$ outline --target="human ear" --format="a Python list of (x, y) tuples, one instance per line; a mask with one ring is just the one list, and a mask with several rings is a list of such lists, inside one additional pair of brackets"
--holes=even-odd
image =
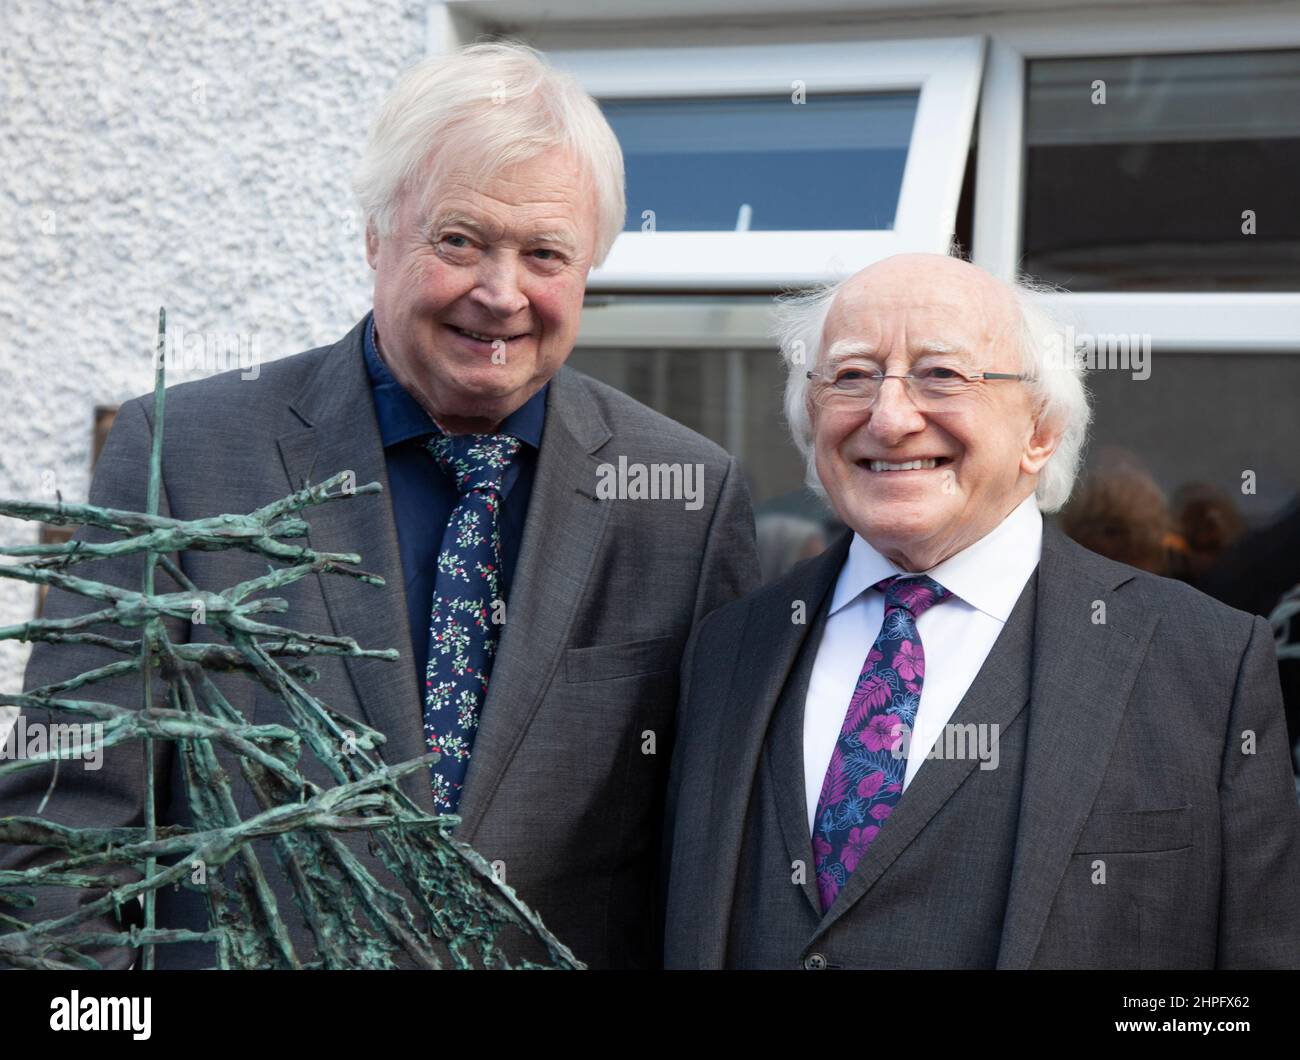
[(1042, 415), (1036, 418), (1032, 432), (1026, 442), (1021, 461), (1021, 470), (1027, 474), (1038, 474), (1060, 444), (1062, 432), (1056, 424), (1047, 422)]

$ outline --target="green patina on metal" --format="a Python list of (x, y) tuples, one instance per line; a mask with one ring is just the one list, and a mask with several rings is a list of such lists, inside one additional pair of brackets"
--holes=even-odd
[[(263, 622), (259, 615), (286, 611), (286, 601), (265, 594), (312, 574), (346, 576), (380, 587), (384, 580), (359, 569), (359, 554), (318, 552), (289, 542), (308, 533), (302, 510), (383, 490), (379, 483), (357, 486), (347, 471), (249, 513), (184, 521), (158, 516), (164, 414), (164, 313), (160, 312), (147, 512), (127, 512), (91, 506), (0, 500), (0, 515), (55, 524), (91, 525), (122, 536), (118, 540), (18, 546), (0, 550), (20, 562), (0, 564), (0, 575), (77, 593), (104, 605), (82, 616), (0, 627), (0, 638), (94, 645), (120, 653), (124, 659), (23, 694), (0, 694), (0, 704), (82, 718), (95, 726), (95, 745), (58, 743), (40, 754), (0, 763), (0, 774), (53, 764), (52, 792), (60, 762), (129, 741), (140, 741), (145, 789), (144, 826), (71, 829), (38, 816), (0, 816), (0, 843), (35, 845), (49, 850), (36, 867), (0, 872), (0, 905), (26, 912), (22, 918), (0, 911), (0, 965), (33, 968), (98, 968), (88, 949), (142, 946), (142, 966), (152, 968), (156, 945), (187, 941), (215, 942), (219, 968), (392, 968), (399, 962), (434, 969), (441, 965), (431, 939), (440, 939), (456, 967), (583, 967), (481, 856), (449, 833), (459, 818), (425, 814), (398, 786), (402, 776), (427, 770), (438, 754), (387, 766), (375, 755), (384, 735), (336, 711), (307, 691), (316, 674), (303, 660), (319, 655), (396, 660), (396, 650), (363, 649), (352, 638), (301, 632)], [(166, 554), (186, 550), (240, 549), (286, 565), (217, 593), (196, 587)], [(154, 741), (175, 741), (192, 815), (193, 827), (157, 823), (153, 785)], [(292, 725), (249, 725), (212, 681), (211, 672), (238, 672), (263, 684), (287, 705)], [(294, 949), (253, 842), (269, 840), (315, 942), (316, 958), (308, 962)], [(210, 926), (202, 932), (156, 927), (154, 895), (165, 886), (197, 887), (206, 897)], [(101, 558), (143, 553), (145, 575), (139, 592), (71, 574), (69, 568)], [(154, 674), (167, 702), (154, 703), (153, 680), (143, 678), (139, 709), (71, 696), (79, 689), (128, 673)], [(123, 881), (65, 916), (40, 920), (36, 893), (43, 887), (106, 889), (105, 873)], [(217, 746), (233, 754), (261, 812), (241, 820)], [(228, 643), (173, 643), (162, 619), (193, 619), (197, 614)], [(401, 886), (382, 886), (342, 838), (357, 830), (369, 833), (369, 847)], [(143, 900), (144, 927), (105, 932), (95, 925), (138, 896)], [(512, 959), (496, 939), (509, 927), (548, 955), (544, 963)], [(303, 751), (322, 763), (334, 784), (322, 788), (299, 772)], [(140, 630), (139, 639), (109, 637), (92, 630), (102, 622)], [(160, 565), (182, 591), (154, 593), (154, 571)]]

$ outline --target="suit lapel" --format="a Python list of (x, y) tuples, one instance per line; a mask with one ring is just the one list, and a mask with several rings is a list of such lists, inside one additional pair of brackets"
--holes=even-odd
[[(998, 962), (998, 968), (1029, 968), (1036, 950), (1055, 894), (1085, 820), (1097, 796), (1136, 677), (1159, 617), (1128, 596), (1121, 605), (1113, 597), (1114, 590), (1132, 578), (1134, 571), (1096, 556), (1068, 539), (1053, 525), (1045, 522), (1034, 649), (1031, 712), (1015, 857)], [(1093, 621), (1097, 601), (1105, 605), (1105, 623)]]
[(791, 864), (802, 862), (806, 869), (802, 891), (814, 914), (821, 917), (810, 834), (807, 823), (807, 801), (805, 789), (804, 730), (805, 705), (813, 667), (827, 618), (829, 592), (818, 612), (817, 620), (796, 656), (796, 661), (778, 701), (763, 755), (775, 796), (779, 822)]
[(594, 454), (612, 434), (577, 373), (565, 366), (552, 379), (547, 398), (546, 418), (523, 538), (506, 609), (506, 619), (459, 807), (462, 820), (456, 836), (470, 843), (543, 698), (568, 641), (573, 616), (595, 569), (612, 502), (595, 498), (598, 462)]
[[(970, 755), (963, 758), (932, 758), (922, 764), (885, 824), (819, 924), (817, 935), (822, 934), (847, 912), (866, 893), (980, 764), (977, 757)], [(1024, 707), (1031, 691), (1027, 661), (1032, 648), (1036, 606), (1037, 571), (1028, 580), (978, 674), (951, 717), (950, 725), (996, 725), (998, 734), (1003, 733)], [(928, 748), (917, 748), (917, 753), (925, 754)]]
[(806, 617), (818, 615), (844, 561), (852, 535), (846, 532), (836, 544), (751, 600), (740, 646), (741, 655), (730, 688), (718, 699), (728, 707), (720, 713), (721, 730), (712, 744), (720, 749), (708, 807), (700, 807), (700, 820), (717, 823), (713, 863), (708, 867), (699, 896), (702, 912), (700, 923), (714, 926), (713, 932), (700, 943), (700, 967), (723, 967), (743, 833), (758, 763), (772, 713), (810, 628), (807, 621), (800, 625), (792, 621), (794, 602), (802, 601)]
[[(363, 321), (329, 350), (290, 406), (297, 419), (295, 428), (277, 439), (288, 480), (293, 490), (350, 469), (358, 486), (378, 480), (385, 493), (328, 503), (305, 511), (312, 549), (360, 553), (363, 569), (381, 576), (386, 583), (382, 589), (339, 575), (318, 576), (335, 634), (354, 637), (364, 648), (398, 648), (400, 660), (345, 659), (345, 665), (365, 722), (388, 737), (381, 751), (384, 762), (395, 764), (424, 754), (419, 687), (414, 668), (401, 564), (384, 455), (362, 351)], [(430, 784), (417, 772), (404, 778), (402, 788), (423, 810), (434, 813)]]

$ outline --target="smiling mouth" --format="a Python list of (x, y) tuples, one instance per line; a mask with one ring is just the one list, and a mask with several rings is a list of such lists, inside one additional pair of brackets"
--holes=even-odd
[(920, 470), (931, 470), (952, 463), (951, 457), (937, 457), (935, 458), (920, 458), (908, 461), (898, 462), (891, 462), (883, 460), (858, 460), (859, 465), (874, 473), (885, 473)]
[(445, 325), (450, 329), (462, 336), (469, 338), (475, 341), (490, 344), (497, 342), (511, 342), (526, 337), (530, 332), (519, 333), (511, 335), (503, 334), (490, 334), (478, 332), (452, 325)]

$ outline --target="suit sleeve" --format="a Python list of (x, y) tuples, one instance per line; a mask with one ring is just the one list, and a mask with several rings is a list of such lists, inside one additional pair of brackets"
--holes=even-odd
[(704, 618), (719, 607), (756, 589), (761, 581), (757, 549), (754, 517), (747, 488), (734, 456), (727, 463), (723, 482), (710, 524), (701, 564), (692, 626), (696, 629)]
[[(696, 647), (703, 629), (703, 623), (696, 627), (687, 644), (680, 669), (679, 696), (664, 807), (661, 852), (659, 863), (658, 898), (656, 939), (661, 949), (666, 938), (666, 918), (672, 858), (673, 839), (681, 781), (682, 755), (678, 751), (689, 720), (690, 686)], [(666, 955), (660, 952), (661, 959)]]
[[(91, 768), (93, 759), (61, 761), (55, 778), (53, 765), (45, 764), (0, 775), (0, 815), (35, 816), (54, 778), (55, 783), (42, 815), (47, 820), (75, 828), (141, 826), (144, 822), (144, 744), (132, 739), (102, 751), (98, 768)], [(151, 430), (140, 398), (121, 406), (98, 463), (90, 490), (90, 504), (142, 512), (146, 506)], [(26, 692), (125, 658), (121, 653), (94, 646), (36, 641), (23, 678)], [(101, 889), (19, 888), (36, 896), (36, 907), (19, 911), (20, 918), (30, 923), (62, 916), (104, 895)], [(143, 585), (144, 557), (138, 555), (89, 561), (69, 569), (78, 576), (137, 590)], [(137, 709), (141, 706), (142, 686), (138, 673), (128, 674), (83, 686), (70, 696)], [(104, 604), (51, 586), (42, 617), (59, 620), (102, 608)], [(47, 848), (0, 844), (0, 869), (18, 870), (34, 867), (55, 857)], [(171, 743), (160, 739), (154, 742), (156, 812), (160, 823), (166, 820)], [(119, 910), (119, 919), (111, 915), (84, 921), (81, 930), (114, 932), (135, 918), (139, 905), (134, 898)], [(85, 951), (105, 967), (127, 968), (135, 958), (136, 949), (122, 947)], [(85, 723), (85, 717), (38, 710), (27, 714), (28, 723)], [(103, 623), (93, 630), (114, 638), (137, 639), (141, 630)], [(117, 534), (84, 526), (74, 539), (97, 543), (119, 539)], [(188, 640), (188, 623), (166, 619), (167, 634), (175, 643)], [(155, 593), (177, 592), (180, 587), (160, 568), (155, 569)], [(118, 886), (139, 879), (138, 872), (122, 869), (111, 874)], [(153, 692), (155, 705), (167, 705), (166, 685), (156, 679)], [(159, 514), (170, 515), (165, 489), (161, 490)]]
[[(1267, 621), (1256, 615), (1238, 671), (1220, 777), (1219, 798), (1223, 844), (1217, 965), (1224, 968), (1300, 968), (1300, 815), (1283, 710), (1275, 647)], [(1253, 738), (1253, 753), (1244, 753), (1243, 748)]]
[(657, 899), (656, 939), (661, 945), (665, 938), (673, 840), (683, 755), (680, 750), (690, 728), (690, 686), (696, 648), (709, 616), (720, 607), (756, 589), (761, 582), (753, 514), (748, 491), (734, 456), (726, 464), (723, 481), (711, 520), (699, 573), (691, 634), (685, 648), (679, 674), (679, 693), (672, 753), (665, 797)]

